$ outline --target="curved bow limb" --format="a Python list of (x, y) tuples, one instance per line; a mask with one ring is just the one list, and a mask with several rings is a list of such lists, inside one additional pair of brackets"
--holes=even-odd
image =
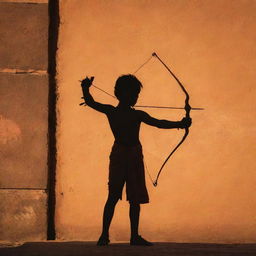
[[(184, 108), (186, 112), (186, 118), (190, 118), (190, 114), (191, 108), (189, 104), (189, 101), (190, 97), (187, 91), (183, 85), (177, 77), (170, 69), (155, 52), (151, 54), (153, 55), (152, 56), (156, 57), (163, 65), (177, 82), (184, 93), (186, 97), (185, 100), (185, 104)], [(170, 158), (174, 153), (183, 143), (187, 137), (189, 133), (189, 129), (187, 126), (185, 129), (185, 132), (181, 140), (177, 145), (171, 152), (167, 157), (162, 165), (159, 170), (155, 181), (154, 180), (153, 184), (155, 187), (158, 185), (158, 180), (163, 169), (166, 164)]]

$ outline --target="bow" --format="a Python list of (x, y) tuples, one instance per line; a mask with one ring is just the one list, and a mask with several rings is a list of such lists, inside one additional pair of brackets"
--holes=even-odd
[[(173, 77), (177, 82), (184, 93), (186, 97), (185, 100), (185, 104), (184, 108), (186, 112), (186, 118), (190, 118), (190, 112), (191, 108), (189, 104), (189, 99), (190, 99), (189, 95), (187, 91), (183, 85), (177, 77), (170, 69), (161, 59), (155, 52), (151, 55), (158, 59)], [(158, 172), (156, 179), (153, 183), (154, 186), (157, 186), (159, 177), (164, 167), (170, 158), (179, 147), (180, 147), (187, 137), (189, 133), (189, 127), (185, 127), (185, 132), (182, 138), (175, 148), (172, 150), (161, 166)]]

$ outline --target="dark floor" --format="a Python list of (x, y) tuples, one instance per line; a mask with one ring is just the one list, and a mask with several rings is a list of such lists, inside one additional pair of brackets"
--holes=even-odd
[(128, 244), (122, 243), (118, 243), (103, 247), (96, 246), (94, 242), (29, 242), (20, 246), (14, 247), (4, 247), (0, 248), (0, 255), (3, 256), (83, 256), (155, 256), (219, 256), (225, 256), (229, 255), (244, 256), (250, 255), (251, 256), (256, 256), (256, 244), (199, 244), (165, 243), (156, 243), (151, 247), (145, 247), (131, 246)]

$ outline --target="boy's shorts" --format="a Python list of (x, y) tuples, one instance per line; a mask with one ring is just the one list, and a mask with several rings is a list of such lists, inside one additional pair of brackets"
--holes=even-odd
[(122, 192), (124, 184), (126, 183), (126, 197), (129, 202), (132, 203), (144, 204), (149, 202), (149, 198), (145, 182), (145, 176), (143, 158), (142, 149), (142, 145), (130, 146), (125, 146), (115, 143), (112, 148), (112, 151), (110, 155), (109, 176), (109, 194), (117, 197), (122, 200)]

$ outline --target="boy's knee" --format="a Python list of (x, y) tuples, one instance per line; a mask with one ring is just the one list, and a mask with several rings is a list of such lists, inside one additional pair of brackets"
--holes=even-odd
[(118, 196), (113, 195), (109, 195), (107, 202), (109, 204), (114, 205), (118, 202), (119, 198)]

